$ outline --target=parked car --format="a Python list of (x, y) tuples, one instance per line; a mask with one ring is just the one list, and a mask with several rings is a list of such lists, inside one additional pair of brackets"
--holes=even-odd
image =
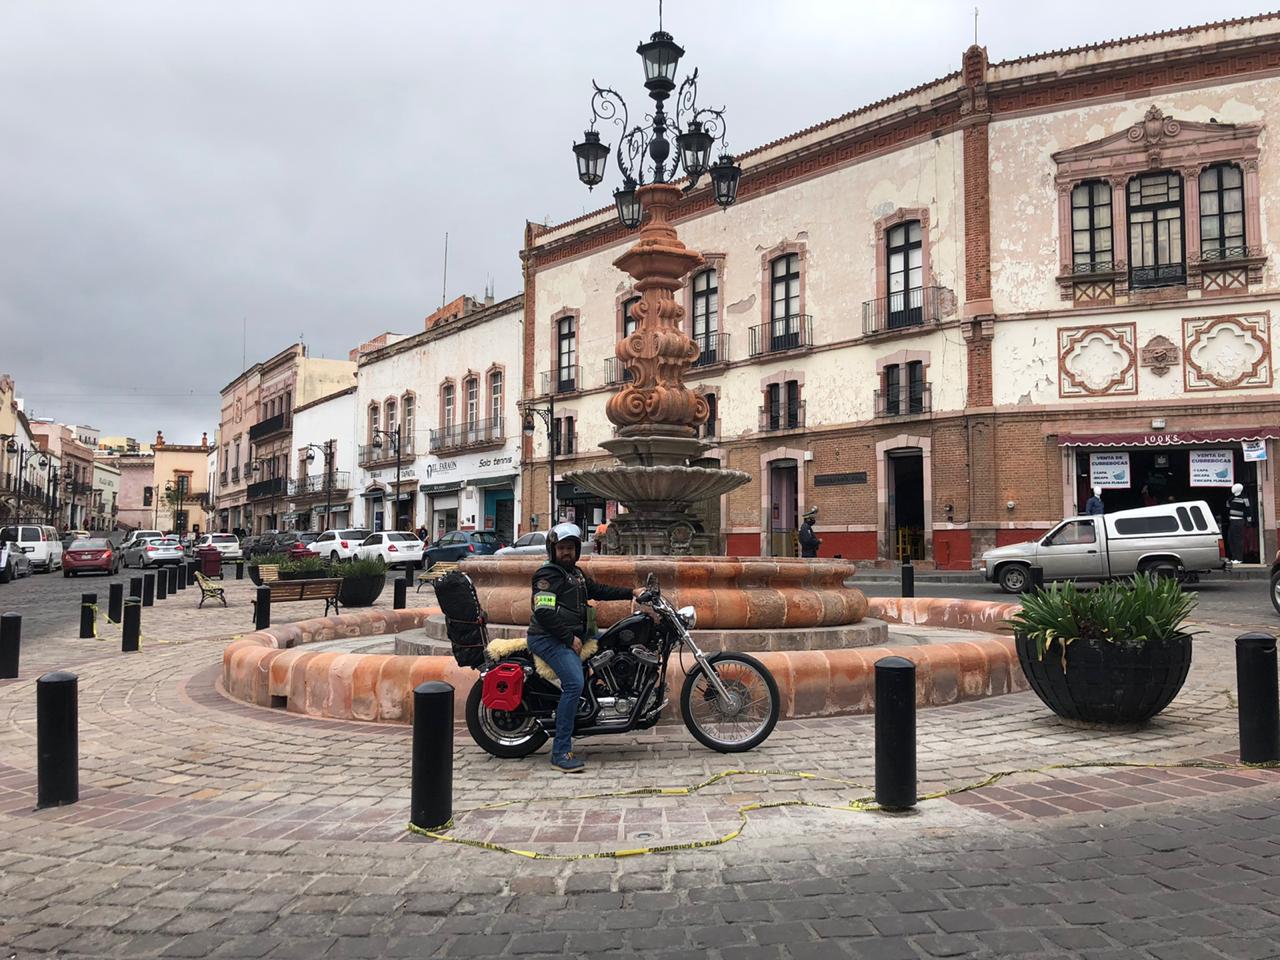
[(107, 538), (81, 538), (73, 541), (63, 554), (62, 563), (64, 577), (85, 572), (94, 572), (112, 574), (118, 572), (120, 564), (120, 555)]
[(357, 559), (372, 559), (381, 558), (388, 567), (416, 567), (423, 561), (423, 545), (412, 532), (373, 532), (361, 544), (356, 553)]
[(1280, 551), (1278, 551), (1271, 567), (1270, 583), (1271, 591), (1271, 601), (1277, 613), (1280, 613)]
[(4, 535), (0, 533), (0, 583), (7, 583), (23, 576), (31, 576), (32, 568), (28, 556), (24, 551), (19, 543), (8, 539), (3, 539)]
[(245, 557), (250, 558), (270, 554), (285, 553), (296, 540), (296, 536), (291, 532), (269, 531), (252, 538), (246, 539), (242, 547)]
[(1066, 580), (1102, 581), (1143, 572), (1185, 580), (1206, 571), (1225, 569), (1229, 563), (1219, 527), (1207, 503), (1196, 501), (1145, 507), (1098, 516), (1077, 517), (1064, 520), (1038, 540), (998, 547), (983, 554), (980, 565), (985, 580), (997, 582), (1006, 592), (1018, 593), (1030, 586), (1032, 566), (1040, 566), (1045, 581)]
[(186, 558), (177, 537), (152, 537), (141, 540), (135, 540), (121, 550), (122, 562), (125, 567), (134, 566), (142, 568), (172, 564), (181, 564)]
[(224, 561), (242, 559), (241, 543), (233, 534), (202, 534), (189, 550), (190, 555), (194, 557), (199, 550), (211, 547), (218, 550)]
[(502, 547), (495, 551), (495, 556), (501, 557), (506, 556), (546, 555), (546, 534), (542, 531), (534, 531), (521, 536), (511, 545)]
[(87, 539), (91, 537), (91, 532), (84, 530), (67, 530), (62, 533), (60, 540), (64, 553), (76, 540)]
[(354, 528), (323, 531), (307, 547), (311, 553), (325, 557), (334, 562), (353, 559), (362, 543), (371, 535), (372, 530)]
[(159, 538), (164, 536), (163, 532), (159, 530), (135, 530), (127, 536), (125, 540), (121, 543), (121, 550), (125, 549), (133, 545), (137, 541), (143, 541), (153, 538)]
[(493, 555), (505, 545), (494, 531), (465, 531), (457, 530), (449, 533), (424, 548), (424, 560), (428, 569), (436, 562), (457, 562), (463, 559), (479, 555)]
[(316, 556), (309, 549), (310, 544), (316, 540), (319, 534), (311, 531), (303, 531), (298, 533), (293, 541), (285, 551), (290, 558), (297, 560)]
[(46, 525), (25, 524), (5, 528), (3, 534), (5, 538), (17, 542), (29, 561), (32, 569), (47, 572), (61, 568), (63, 549), (59, 536), (54, 527)]

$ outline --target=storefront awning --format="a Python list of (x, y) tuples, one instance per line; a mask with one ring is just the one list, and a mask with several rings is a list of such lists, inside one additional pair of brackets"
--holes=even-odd
[(513, 486), (518, 476), (517, 474), (513, 473), (498, 476), (477, 478), (471, 481), (472, 486), (476, 488), (484, 488), (507, 487)]
[(1197, 429), (1163, 432), (1144, 432), (1101, 434), (1060, 434), (1057, 439), (1058, 446), (1087, 447), (1118, 447), (1186, 445), (1210, 443), (1237, 442), (1280, 438), (1280, 428), (1229, 428), (1225, 429)]
[(419, 488), (420, 491), (427, 494), (439, 494), (459, 491), (463, 485), (461, 481), (434, 484), (421, 484)]

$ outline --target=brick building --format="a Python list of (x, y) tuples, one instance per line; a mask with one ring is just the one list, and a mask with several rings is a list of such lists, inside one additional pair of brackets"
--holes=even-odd
[[(681, 239), (707, 259), (685, 282), (683, 321), (703, 352), (687, 379), (711, 401), (709, 460), (753, 473), (753, 482), (704, 507), (704, 518), (732, 555), (789, 554), (799, 514), (817, 505), (824, 554), (879, 561), (904, 556), (958, 570), (991, 545), (1024, 538), (1081, 509), (1090, 486), (1101, 485), (1110, 510), (1166, 499), (1206, 499), (1218, 510), (1237, 479), (1258, 509), (1248, 558), (1272, 555), (1277, 531), (1273, 462), (1280, 418), (1271, 345), (1275, 323), (1277, 210), (1264, 200), (1280, 179), (1280, 156), (1265, 134), (1280, 105), (1280, 18), (1272, 14), (990, 63), (985, 48), (968, 48), (957, 72), (761, 147), (739, 158), (744, 170), (737, 204), (722, 214), (705, 187), (690, 193), (674, 211)], [(609, 208), (553, 227), (529, 223), (525, 236), (524, 396), (542, 401), (554, 394), (560, 431), (557, 475), (602, 461), (599, 442), (612, 434), (603, 403), (622, 375), (612, 347), (628, 330), (633, 290), (612, 261), (634, 240)], [(523, 516), (544, 513), (548, 502), (547, 442), (525, 440)], [(589, 521), (612, 508), (559, 481), (561, 511)]]

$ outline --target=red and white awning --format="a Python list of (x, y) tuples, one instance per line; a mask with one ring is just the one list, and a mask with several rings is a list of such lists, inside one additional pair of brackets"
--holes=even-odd
[(1273, 439), (1280, 439), (1280, 427), (1265, 428), (1259, 427), (1239, 427), (1223, 429), (1194, 429), (1163, 432), (1094, 434), (1060, 434), (1057, 438), (1058, 446), (1085, 447), (1117, 447), (1193, 445)]

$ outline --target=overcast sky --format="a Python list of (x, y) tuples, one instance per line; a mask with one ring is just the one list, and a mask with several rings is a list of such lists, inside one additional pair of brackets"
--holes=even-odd
[[(217, 425), (217, 391), (244, 367), (303, 337), (313, 355), (334, 357), (383, 330), (413, 332), (441, 301), (444, 233), (449, 232), (448, 296), (481, 295), (491, 277), (499, 299), (520, 292), (519, 252), (525, 219), (558, 222), (608, 202), (608, 189), (589, 194), (577, 183), (570, 146), (587, 124), (591, 78), (622, 90), (636, 112), (644, 94), (636, 44), (656, 28), (657, 2), (350, 0), (109, 0), (3, 0), (0, 4), (0, 371), (13, 374), (33, 413), (148, 439), (160, 428), (172, 442), (194, 442)], [(666, 0), (665, 26), (687, 50), (681, 67), (700, 68), (700, 103), (727, 107), (730, 147), (739, 152), (956, 69), (974, 30), (972, 2), (857, 3), (840, 0)], [(979, 35), (992, 61), (1115, 37), (1258, 12), (1244, 3), (1179, 0), (1134, 4), (1079, 0), (1048, 14), (1025, 0), (980, 2)]]

